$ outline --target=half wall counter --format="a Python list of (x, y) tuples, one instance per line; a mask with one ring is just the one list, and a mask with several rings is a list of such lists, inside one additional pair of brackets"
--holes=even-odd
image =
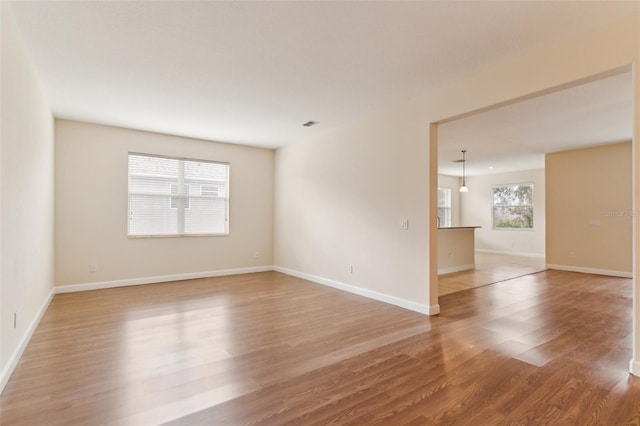
[(481, 226), (465, 226), (463, 227), (438, 227), (438, 275), (474, 269), (475, 267), (475, 229)]

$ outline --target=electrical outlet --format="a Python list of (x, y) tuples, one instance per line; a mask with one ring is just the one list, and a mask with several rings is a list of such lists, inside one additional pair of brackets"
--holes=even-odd
[(97, 272), (97, 264), (90, 264), (90, 272), (93, 273)]
[(400, 230), (408, 230), (409, 225), (408, 220), (409, 219), (402, 219), (400, 222)]
[(576, 253), (574, 251), (570, 251), (569, 254), (569, 255), (571, 258), (575, 258), (576, 257)]
[(349, 265), (348, 268), (348, 272), (349, 274), (353, 274), (353, 265)]
[(259, 259), (261, 254), (260, 251), (256, 251), (254, 254), (254, 259)]

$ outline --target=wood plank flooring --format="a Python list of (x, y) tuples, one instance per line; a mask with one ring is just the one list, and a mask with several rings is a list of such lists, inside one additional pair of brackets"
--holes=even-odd
[(543, 271), (546, 267), (544, 259), (519, 256), (488, 254), (486, 253), (475, 253), (475, 269), (471, 270), (452, 273), (439, 276), (438, 285), (439, 295), (442, 296), (456, 292), (471, 289), (518, 277)]
[(440, 297), (442, 314), (433, 318), (274, 272), (56, 295), (0, 399), (1, 425), (243, 425), (247, 424), (470, 425), (615, 425), (640, 424), (640, 379), (626, 373), (631, 355), (631, 280), (549, 270), (544, 272)]

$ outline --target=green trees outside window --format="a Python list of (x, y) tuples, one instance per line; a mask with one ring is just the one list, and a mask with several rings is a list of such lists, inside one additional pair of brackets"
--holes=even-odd
[(493, 223), (495, 229), (533, 229), (534, 222), (533, 211), (533, 204), (534, 184), (514, 184), (499, 186), (493, 188)]

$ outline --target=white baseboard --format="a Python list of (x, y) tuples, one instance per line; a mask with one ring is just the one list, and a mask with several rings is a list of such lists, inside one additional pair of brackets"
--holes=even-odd
[(429, 306), (417, 303), (400, 298), (369, 290), (347, 284), (305, 273), (277, 266), (273, 266), (273, 270), (289, 275), (334, 288), (345, 291), (372, 299), (391, 304), (410, 310), (424, 314), (431, 315), (435, 315), (439, 314), (440, 310), (439, 304)]
[(191, 273), (139, 278), (120, 280), (81, 284), (58, 286), (55, 287), (55, 294), (63, 293), (84, 291), (138, 285), (194, 279), (216, 277), (270, 271), (275, 269), (271, 266), (261, 266), (259, 267), (253, 267)]
[(453, 267), (438, 269), (438, 275), (448, 274), (451, 273), (458, 272), (475, 269), (475, 264), (470, 264), (466, 265), (462, 265)]
[(540, 258), (544, 260), (545, 256), (544, 254), (525, 252), (519, 252), (504, 250), (477, 249), (475, 249), (475, 253), (494, 254), (498, 255), (515, 256), (523, 257)]
[(640, 377), (640, 361), (632, 359), (631, 361), (630, 359), (630, 366), (629, 370), (632, 375)]
[(41, 306), (36, 316), (29, 325), (18, 346), (13, 353), (5, 367), (0, 374), (0, 394), (1, 394), (19, 361), (31, 338), (48, 307), (55, 293), (55, 289), (52, 289)]
[(633, 278), (632, 272), (609, 270), (598, 269), (573, 266), (552, 264), (546, 264), (546, 268), (549, 269), (574, 272), (593, 274), (626, 278)]

